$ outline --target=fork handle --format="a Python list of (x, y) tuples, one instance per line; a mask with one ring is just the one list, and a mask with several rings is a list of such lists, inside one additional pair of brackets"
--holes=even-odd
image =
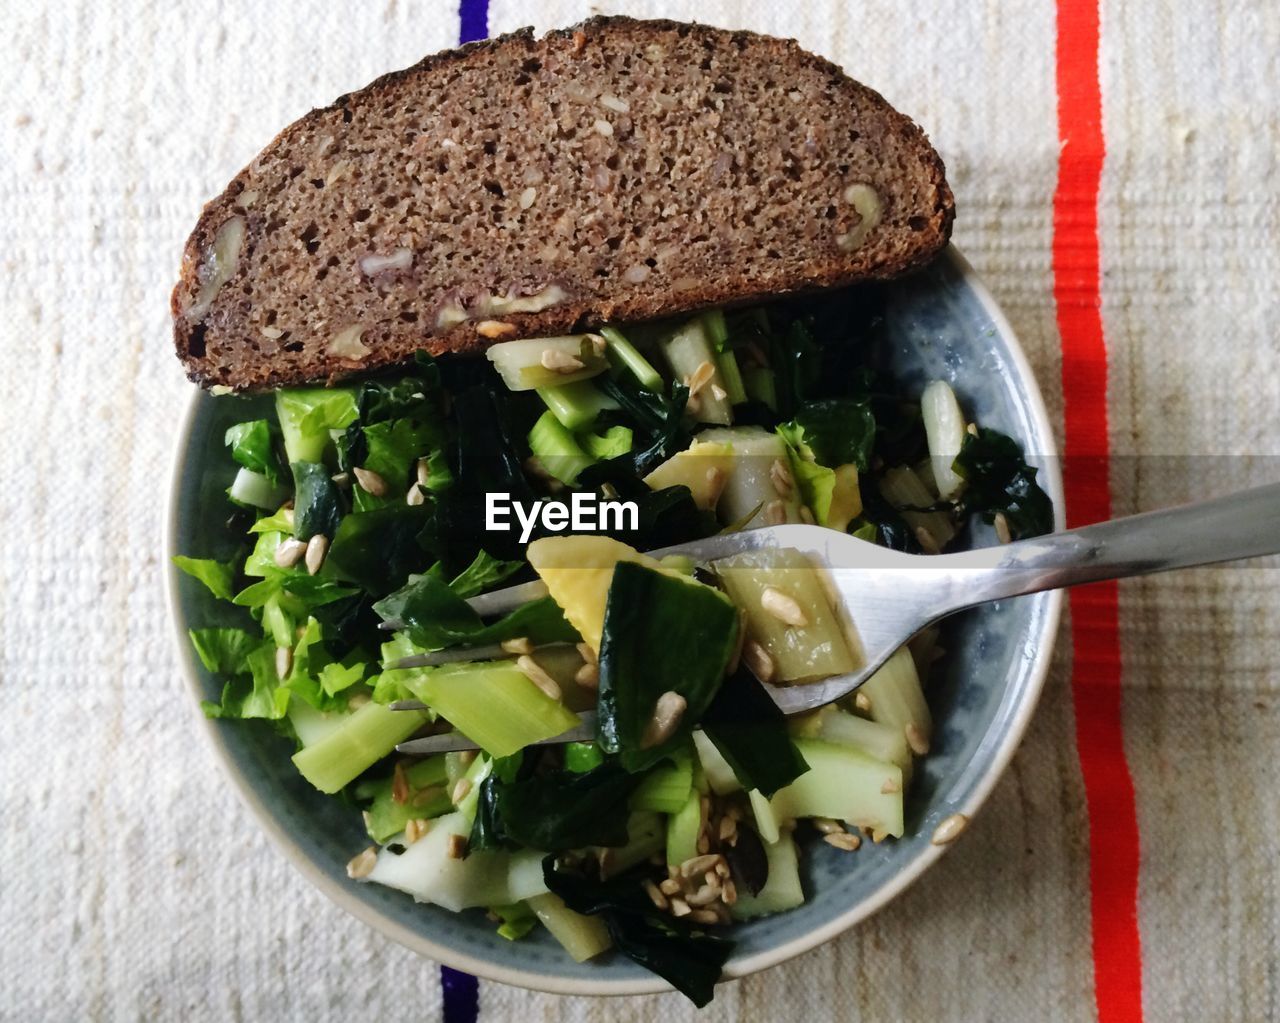
[(1028, 593), (1099, 581), (1280, 553), (1280, 484), (1272, 484), (1201, 502), (1118, 519), (997, 547), (943, 556), (930, 560), (950, 563), (936, 567), (953, 569), (956, 577), (947, 613), (985, 602)]

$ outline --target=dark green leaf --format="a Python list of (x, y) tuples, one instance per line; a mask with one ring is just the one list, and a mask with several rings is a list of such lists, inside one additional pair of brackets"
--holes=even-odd
[[(688, 735), (715, 695), (733, 651), (738, 625), (738, 612), (722, 594), (709, 586), (673, 577), (638, 564), (622, 562), (615, 569), (607, 600), (600, 654), (600, 677), (597, 712), (599, 745), (607, 752), (620, 753), (623, 766), (636, 771), (661, 759)], [(681, 694), (687, 703), (678, 728), (665, 743), (642, 750), (642, 739), (659, 697), (668, 690)]]
[(631, 380), (613, 379), (606, 376), (597, 378), (599, 388), (620, 406), (621, 414), (632, 428), (632, 447), (628, 452), (599, 462), (583, 470), (578, 479), (578, 486), (592, 488), (606, 482), (614, 482), (621, 477), (634, 478), (643, 476), (687, 445), (689, 433), (683, 418), (689, 390), (681, 384), (673, 385), (671, 398), (646, 390)]
[(876, 436), (876, 424), (869, 400), (862, 399), (843, 398), (807, 402), (801, 406), (796, 415), (795, 422), (803, 431), (802, 438), (818, 463), (830, 468), (853, 463), (861, 473), (869, 469)]
[(554, 855), (543, 860), (544, 878), (549, 889), (560, 897), (570, 909), (583, 914), (602, 916), (617, 950), (669, 982), (700, 1008), (711, 1002), (716, 983), (734, 947), (731, 941), (708, 933), (682, 920), (658, 913), (646, 895), (642, 882), (647, 877), (656, 881), (660, 879), (647, 864), (604, 881), (557, 870)]
[(872, 481), (871, 485), (859, 487), (863, 503), (862, 517), (878, 529), (878, 542), (889, 548), (909, 553), (920, 553), (920, 548), (913, 531), (897, 511), (882, 497), (876, 484)]
[(328, 469), (322, 463), (308, 462), (294, 462), (291, 466), (295, 484), (294, 534), (297, 539), (308, 540), (315, 535), (323, 535), (332, 541), (337, 532), (342, 515), (339, 492), (332, 480)]
[(985, 522), (992, 522), (996, 513), (1003, 513), (1014, 539), (1042, 535), (1053, 530), (1053, 513), (1051, 501), (1036, 481), (1037, 470), (1026, 463), (1020, 446), (1011, 438), (995, 430), (980, 428), (976, 437), (967, 434), (953, 469), (967, 481), (961, 496), (961, 507), (964, 512), (981, 514)]
[(384, 621), (397, 623), (397, 627), (405, 630), (414, 644), (432, 650), (461, 645), (479, 646), (521, 636), (528, 637), (533, 643), (576, 642), (580, 637), (565, 620), (562, 611), (549, 596), (523, 605), (503, 618), (486, 626), (477, 613), (446, 583), (436, 575), (427, 574), (418, 577), (374, 605), (374, 610)]
[(628, 800), (644, 776), (630, 773), (615, 763), (606, 763), (588, 772), (555, 771), (506, 781), (496, 776), (489, 777), (482, 786), (487, 807), (486, 843), (495, 836), (519, 846), (547, 851), (557, 851), (590, 846), (623, 846), (627, 841)]
[(481, 550), (469, 566), (456, 576), (449, 584), (450, 589), (459, 597), (467, 599), (494, 588), (524, 567), (526, 562), (516, 560), (506, 561), (495, 558)]
[(727, 677), (701, 719), (702, 729), (733, 770), (745, 790), (757, 789), (768, 798), (807, 771), (809, 767), (792, 742), (786, 726), (786, 718), (759, 681), (741, 666), (737, 672)]
[(418, 538), (428, 520), (429, 510), (424, 506), (412, 506), (402, 503), (394, 506), (349, 514), (343, 518), (331, 545), (326, 565), (337, 577), (357, 584), (375, 596), (381, 596), (403, 585), (409, 574), (422, 570), (428, 558)]
[(276, 452), (274, 431), (268, 420), (260, 419), (231, 426), (225, 433), (224, 441), (231, 449), (232, 457), (239, 465), (265, 476), (275, 483), (280, 483), (282, 477), (281, 464)]

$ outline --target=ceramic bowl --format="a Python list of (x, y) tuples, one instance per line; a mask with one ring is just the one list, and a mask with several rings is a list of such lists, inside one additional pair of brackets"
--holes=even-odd
[[(740, 977), (780, 963), (831, 939), (885, 906), (939, 859), (946, 848), (930, 844), (931, 831), (948, 814), (976, 814), (1018, 746), (1037, 702), (1049, 666), (1062, 603), (1061, 593), (1042, 593), (956, 615), (945, 627), (946, 658), (928, 690), (937, 728), (932, 751), (917, 771), (908, 799), (906, 837), (847, 854), (815, 842), (803, 856), (804, 907), (735, 927), (736, 951), (726, 966), (727, 978)], [(227, 778), (282, 852), (327, 896), (382, 933), (434, 960), (503, 983), (554, 992), (597, 995), (666, 991), (666, 983), (620, 955), (582, 964), (574, 963), (541, 928), (516, 943), (501, 938), (480, 910), (456, 915), (383, 887), (348, 880), (344, 864), (367, 843), (358, 813), (311, 788), (292, 767), (290, 744), (263, 728), (208, 720), (204, 728)], [(951, 382), (969, 415), (1020, 440), (1061, 517), (1061, 483), (1052, 432), (1033, 373), (1005, 317), (962, 256), (953, 247), (931, 267), (888, 287), (886, 336), (877, 355), (912, 394), (939, 376)], [(224, 493), (232, 473), (222, 440), (226, 426), (268, 406), (266, 399), (220, 399), (196, 391), (180, 428), (168, 519), (167, 553), (209, 556), (226, 551)], [(180, 658), (196, 700), (217, 698), (221, 684), (205, 671), (189, 648), (186, 629), (220, 624), (224, 613), (198, 583), (170, 568), (167, 583)], [(995, 544), (990, 528), (978, 524), (966, 535), (973, 545)]]

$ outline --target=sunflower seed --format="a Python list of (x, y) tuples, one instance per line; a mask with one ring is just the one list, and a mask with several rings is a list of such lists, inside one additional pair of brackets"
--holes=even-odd
[(671, 912), (674, 917), (681, 917), (689, 915), (692, 912), (689, 906), (682, 898), (674, 897), (670, 900)]
[(360, 879), (369, 876), (376, 865), (378, 852), (377, 848), (372, 846), (367, 848), (350, 860), (346, 866), (346, 871), (349, 878), (354, 879)]
[(309, 575), (314, 575), (319, 572), (325, 560), (329, 546), (329, 539), (322, 534), (315, 534), (307, 543), (305, 554), (305, 564)]
[(527, 655), (521, 655), (516, 662), (516, 667), (550, 698), (557, 701), (561, 699), (561, 691), (559, 686), (553, 678), (531, 657)]
[(667, 898), (654, 883), (652, 880), (646, 879), (643, 882), (644, 888), (654, 906), (661, 911), (666, 911), (670, 908), (670, 904)]
[(720, 915), (711, 909), (699, 908), (691, 911), (690, 918), (693, 922), (706, 925), (712, 925), (721, 923)]
[(641, 741), (641, 749), (648, 749), (665, 742), (675, 731), (687, 706), (687, 702), (683, 696), (673, 691), (666, 691), (657, 699), (652, 715), (644, 730)]
[(385, 497), (388, 491), (388, 486), (385, 480), (381, 475), (374, 471), (360, 467), (356, 467), (352, 470), (358, 483), (362, 489), (376, 497)]
[(763, 609), (775, 618), (790, 626), (803, 628), (809, 624), (809, 620), (798, 602), (790, 595), (774, 587), (766, 587), (762, 594), (760, 602)]
[(580, 359), (559, 349), (553, 348), (547, 348), (541, 353), (540, 362), (543, 368), (556, 373), (565, 374), (572, 373), (582, 369), (586, 366)]
[(599, 682), (599, 669), (597, 665), (589, 663), (584, 663), (576, 672), (574, 678), (576, 683), (583, 688), (594, 690), (598, 688)]
[(291, 647), (280, 647), (276, 649), (275, 660), (275, 666), (278, 679), (282, 681), (290, 674), (293, 662), (293, 652)]
[(406, 843), (412, 845), (423, 836), (427, 832), (429, 825), (429, 821), (421, 818), (416, 818), (408, 821), (404, 832)]
[(719, 862), (722, 862), (723, 858), (719, 853), (695, 856), (683, 862), (679, 867), (680, 874), (687, 878), (693, 877), (715, 868)]
[(967, 826), (969, 819), (965, 814), (956, 813), (947, 817), (938, 824), (931, 837), (931, 843), (935, 845), (942, 845), (950, 843), (962, 833)]
[(763, 646), (754, 640), (747, 640), (744, 644), (742, 652), (742, 659), (755, 676), (762, 682), (768, 682), (772, 680), (776, 670), (776, 666), (771, 656)]
[(534, 649), (533, 645), (528, 637), (515, 637), (503, 641), (499, 644), (504, 652), (516, 654), (531, 654)]
[(822, 817), (816, 817), (812, 819), (812, 823), (817, 830), (824, 835), (836, 833), (841, 833), (845, 831), (844, 827), (840, 822), (830, 818)]
[(928, 739), (918, 725), (911, 721), (905, 727), (904, 731), (907, 742), (913, 753), (918, 756), (923, 756), (927, 754), (930, 748)]
[(294, 566), (305, 554), (308, 545), (304, 542), (295, 538), (289, 538), (279, 544), (274, 555), (275, 564), (282, 568), (289, 568)]
[(1008, 521), (1004, 513), (999, 512), (995, 514), (993, 524), (998, 539), (1001, 544), (1007, 544), (1013, 541)]
[(855, 851), (860, 847), (861, 843), (859, 836), (841, 831), (834, 833), (826, 834), (823, 839), (827, 844), (844, 851)]
[(464, 836), (456, 834), (451, 834), (448, 838), (446, 848), (447, 856), (451, 859), (459, 860), (465, 858), (467, 847), (467, 841)]
[(472, 783), (466, 778), (459, 778), (451, 791), (450, 797), (452, 802), (456, 806), (462, 802), (471, 791), (472, 787)]
[(425, 500), (425, 496), (420, 485), (416, 484), (409, 488), (406, 495), (406, 503), (410, 506), (419, 506), (423, 504)]
[(790, 497), (794, 488), (794, 479), (790, 470), (781, 459), (775, 459), (771, 465), (769, 473), (773, 488), (778, 495), (784, 498)]

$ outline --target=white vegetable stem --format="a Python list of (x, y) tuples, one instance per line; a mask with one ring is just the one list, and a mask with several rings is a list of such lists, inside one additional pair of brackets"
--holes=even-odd
[(961, 448), (965, 434), (964, 418), (952, 388), (945, 381), (935, 380), (926, 387), (921, 397), (921, 410), (933, 471), (934, 479), (940, 498), (950, 501), (958, 492), (965, 481), (953, 469), (953, 463)]

